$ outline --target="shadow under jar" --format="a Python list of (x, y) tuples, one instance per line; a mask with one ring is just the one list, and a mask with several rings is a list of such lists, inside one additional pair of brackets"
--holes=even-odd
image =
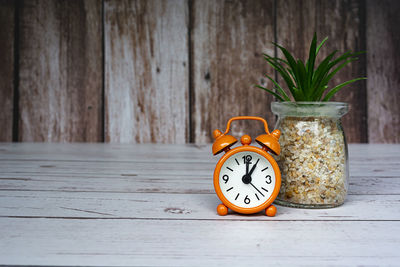
[(303, 208), (331, 208), (343, 204), (347, 195), (349, 173), (347, 144), (341, 122), (341, 117), (348, 112), (348, 104), (337, 102), (272, 102), (272, 112), (278, 116), (278, 120), (274, 128), (281, 131), (280, 143), (281, 147), (281, 154), (276, 157), (282, 176), (282, 182), (280, 192), (275, 202), (285, 206)]

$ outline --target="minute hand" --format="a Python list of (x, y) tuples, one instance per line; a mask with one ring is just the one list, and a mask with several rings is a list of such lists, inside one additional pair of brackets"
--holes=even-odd
[(251, 175), (254, 171), (259, 161), (259, 158), (256, 163), (252, 168), (248, 174), (248, 176), (252, 176)]

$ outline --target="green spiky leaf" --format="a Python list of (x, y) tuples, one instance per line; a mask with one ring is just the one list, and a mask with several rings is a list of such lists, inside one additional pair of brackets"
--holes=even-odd
[[(272, 43), (284, 54), (284, 59), (273, 57), (267, 54), (263, 54), (264, 58), (267, 62), (283, 79), (286, 84), (287, 88), (295, 101), (327, 101), (336, 93), (345, 86), (349, 84), (366, 78), (359, 78), (348, 81), (329, 89), (328, 84), (337, 73), (350, 63), (356, 60), (358, 55), (365, 52), (353, 53), (349, 51), (342, 54), (335, 58), (337, 51), (334, 51), (324, 58), (317, 66), (316, 59), (319, 52), (328, 38), (323, 39), (317, 46), (317, 36), (315, 33), (310, 45), (308, 58), (305, 62), (300, 59), (296, 59), (286, 48), (276, 43)], [(269, 76), (265, 75), (275, 86), (274, 90), (268, 89), (261, 86), (256, 86), (274, 95), (279, 101), (290, 101), (290, 97), (286, 92), (282, 86)], [(325, 94), (324, 98), (321, 97)]]
[(276, 88), (280, 94), (284, 99), (286, 101), (290, 101), (290, 99), (285, 92), (281, 87), (276, 81), (266, 74), (265, 73), (265, 77), (266, 77), (271, 81), (273, 82), (276, 87)]
[(259, 85), (253, 85), (256, 87), (264, 90), (273, 95), (277, 98), (279, 99), (277, 100), (284, 101), (283, 97), (279, 95), (273, 91), (264, 87), (263, 87)]
[(327, 93), (327, 94), (322, 101), (329, 101), (331, 97), (335, 94), (341, 89), (345, 86), (351, 83), (355, 82), (359, 80), (363, 80), (367, 78), (366, 77), (363, 77), (359, 78), (353, 79), (349, 81), (347, 81), (341, 84), (336, 86)]

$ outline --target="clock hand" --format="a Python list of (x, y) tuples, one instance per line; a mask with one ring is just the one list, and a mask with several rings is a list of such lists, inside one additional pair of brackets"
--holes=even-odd
[(248, 176), (252, 176), (251, 175), (254, 171), (259, 161), (259, 158), (256, 163), (252, 168), (250, 171), (250, 173), (248, 173)]
[(265, 197), (263, 193), (256, 187), (250, 182), (251, 185), (264, 197)]
[(246, 175), (248, 175), (249, 171), (249, 166), (250, 162), (248, 161), (246, 161)]

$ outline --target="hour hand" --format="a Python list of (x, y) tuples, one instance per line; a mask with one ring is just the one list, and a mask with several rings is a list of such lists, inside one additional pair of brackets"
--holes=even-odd
[(250, 177), (251, 175), (254, 171), (259, 161), (259, 158), (248, 174)]

